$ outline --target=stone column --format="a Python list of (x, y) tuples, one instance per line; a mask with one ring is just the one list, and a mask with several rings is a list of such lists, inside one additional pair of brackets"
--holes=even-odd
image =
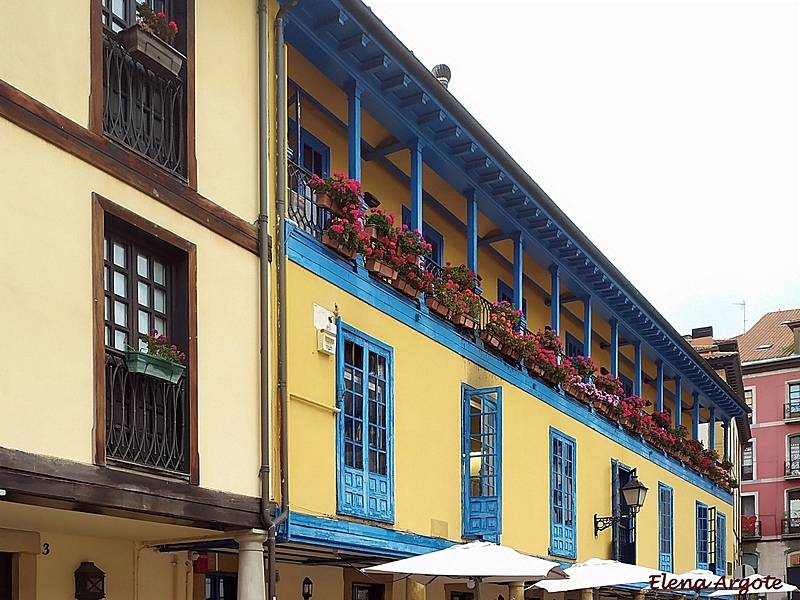
[(581, 589), (580, 592), (580, 600), (593, 600), (593, 596), (594, 596), (592, 588), (589, 588), (585, 589)]
[(509, 600), (524, 600), (524, 583), (516, 582), (508, 584), (509, 590)]
[(634, 597), (633, 595), (634, 600), (645, 600), (646, 593), (646, 589), (643, 589), (636, 592), (635, 591)]
[(239, 546), (238, 565), (238, 592), (237, 596), (239, 600), (265, 600), (266, 592), (265, 584), (264, 551), (263, 545), (267, 538), (266, 533), (254, 530), (233, 537)]
[(409, 578), (406, 581), (406, 594), (405, 596), (406, 600), (426, 600), (426, 586)]

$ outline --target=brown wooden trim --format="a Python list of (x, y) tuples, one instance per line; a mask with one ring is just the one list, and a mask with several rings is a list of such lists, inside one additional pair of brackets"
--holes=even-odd
[(138, 190), (156, 199), (185, 216), (254, 254), (258, 254), (257, 227), (251, 224), (192, 190), (181, 179), (169, 174), (154, 163), (118, 144), (84, 128), (4, 81), (0, 80), (0, 116)]
[(189, 317), (188, 321), (189, 331), (189, 413), (191, 426), (189, 433), (189, 482), (194, 485), (199, 485), (200, 477), (198, 431), (199, 422), (198, 417), (198, 350), (197, 335), (198, 331), (197, 322), (197, 255), (196, 248), (191, 248), (188, 253), (188, 287)]
[(105, 424), (106, 414), (104, 317), (103, 260), (104, 216), (106, 212), (167, 243), (186, 252), (188, 260), (188, 286), (189, 374), (188, 388), (190, 425), (189, 430), (189, 483), (199, 486), (198, 397), (197, 290), (197, 256), (196, 245), (100, 195), (93, 192), (92, 250), (93, 254), (93, 286), (95, 297), (94, 323), (95, 363), (95, 462), (100, 465), (106, 464), (105, 445)]
[(188, 186), (192, 189), (197, 191), (197, 167), (196, 144), (196, 92), (195, 57), (195, 0), (187, 0), (186, 13), (187, 26), (186, 49), (187, 62), (186, 68), (186, 146)]
[(89, 123), (89, 129), (98, 134), (102, 134), (103, 126), (103, 87), (102, 6), (102, 0), (92, 0), (90, 6), (90, 70)]
[(742, 375), (745, 376), (774, 371), (780, 371), (790, 369), (800, 369), (800, 357), (787, 357), (756, 363), (742, 364)]
[(94, 460), (97, 465), (106, 465), (106, 433), (105, 366), (104, 313), (104, 305), (105, 301), (103, 273), (104, 265), (103, 251), (104, 229), (104, 210), (98, 197), (94, 196), (92, 203), (92, 277), (93, 303), (93, 337), (95, 398), (94, 423)]
[(7, 493), (5, 500), (42, 505), (94, 513), (117, 514), (128, 518), (147, 515), (148, 520), (168, 520), (218, 529), (261, 527), (259, 498), (234, 494), (192, 486), (185, 482), (167, 480), (101, 466), (87, 465), (59, 458), (38, 455), (0, 447), (0, 478)]

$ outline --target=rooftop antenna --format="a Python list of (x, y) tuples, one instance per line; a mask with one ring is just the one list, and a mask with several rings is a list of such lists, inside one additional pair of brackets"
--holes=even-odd
[(746, 331), (746, 325), (747, 321), (746, 316), (746, 302), (743, 298), (742, 302), (733, 303), (733, 304), (741, 307), (743, 312), (743, 333), (747, 332)]

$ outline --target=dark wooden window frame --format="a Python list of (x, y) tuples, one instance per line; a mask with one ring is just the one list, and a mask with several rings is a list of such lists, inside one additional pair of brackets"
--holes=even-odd
[[(195, 0), (186, 0), (186, 80), (185, 84), (186, 106), (186, 174), (189, 189), (197, 191), (197, 169), (195, 129), (195, 93), (196, 89), (195, 64)], [(102, 0), (91, 0), (90, 11), (90, 57), (91, 77), (89, 111), (89, 129), (98, 135), (103, 136), (103, 47)], [(179, 177), (164, 169), (164, 173), (183, 183)], [(140, 156), (135, 151), (129, 150), (133, 154)]]
[(95, 395), (94, 450), (95, 464), (106, 466), (106, 430), (105, 331), (103, 269), (104, 265), (103, 247), (106, 213), (186, 253), (187, 257), (187, 287), (188, 313), (187, 317), (188, 343), (187, 351), (189, 416), (189, 483), (195, 485), (199, 484), (197, 362), (197, 265), (196, 246), (159, 226), (95, 193), (93, 197), (92, 224), (92, 275), (94, 310), (94, 361)]

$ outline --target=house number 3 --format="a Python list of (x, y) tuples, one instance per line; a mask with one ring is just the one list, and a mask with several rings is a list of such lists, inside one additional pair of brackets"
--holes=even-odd
[(50, 551), (50, 547), (48, 543), (44, 543), (43, 546), (42, 555), (49, 555)]

